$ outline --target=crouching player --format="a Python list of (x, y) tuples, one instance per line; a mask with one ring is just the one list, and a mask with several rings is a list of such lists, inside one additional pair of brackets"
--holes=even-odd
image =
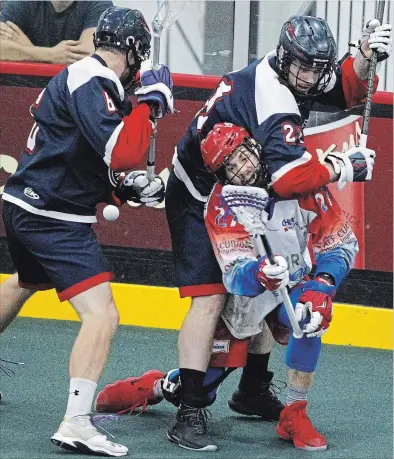
[[(277, 266), (271, 266), (266, 257), (257, 257), (245, 229), (237, 222), (221, 195), (223, 184), (229, 184), (268, 187), (268, 177), (261, 163), (260, 148), (249, 136), (246, 130), (228, 123), (216, 124), (201, 145), (205, 166), (215, 174), (218, 180), (211, 193), (206, 207), (205, 221), (217, 259), (222, 269), (224, 286), (232, 296), (222, 314), (222, 319), (235, 339), (257, 335), (262, 331), (264, 320), (268, 323), (273, 336), (282, 343), (288, 341), (286, 360), (288, 371), (288, 384), (286, 405), (281, 412), (276, 431), (280, 438), (292, 441), (297, 448), (308, 450), (326, 450), (327, 440), (316, 431), (306, 413), (307, 397), (321, 350), (321, 337), (328, 330), (332, 317), (332, 300), (338, 287), (351, 268), (358, 250), (358, 243), (340, 208), (326, 187), (316, 193), (293, 199), (280, 199), (271, 192), (271, 201), (267, 211), (266, 234), (276, 255)], [(147, 383), (151, 390), (149, 396), (143, 396), (145, 403), (157, 403), (162, 396), (176, 402), (182, 389), (177, 380), (177, 371), (172, 370), (166, 377), (155, 370), (147, 373), (134, 385), (118, 382), (108, 386), (98, 394), (96, 408), (104, 411), (127, 399), (137, 406), (143, 399), (137, 395), (138, 386)], [(180, 446), (193, 449), (215, 450), (217, 445), (211, 445), (207, 434), (205, 410), (180, 404), (175, 425), (168, 432), (168, 437)], [(290, 323), (285, 309), (275, 291), (282, 285), (288, 286), (297, 317), (303, 327), (304, 335), (300, 340), (291, 335)], [(308, 249), (308, 240), (311, 239), (316, 266), (314, 280), (308, 279), (312, 264)], [(197, 444), (205, 445), (196, 449)]]

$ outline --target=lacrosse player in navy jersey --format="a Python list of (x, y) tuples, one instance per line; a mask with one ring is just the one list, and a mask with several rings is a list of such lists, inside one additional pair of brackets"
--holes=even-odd
[[(314, 451), (327, 449), (327, 441), (313, 426), (306, 412), (308, 393), (311, 387), (321, 349), (321, 337), (329, 328), (333, 316), (332, 303), (336, 289), (351, 269), (358, 250), (357, 241), (339, 206), (326, 187), (293, 199), (281, 199), (270, 188), (265, 166), (261, 164), (261, 148), (244, 129), (229, 123), (218, 123), (202, 142), (201, 147), (204, 164), (218, 182), (210, 194), (205, 211), (205, 222), (216, 258), (220, 266), (224, 285), (229, 293), (216, 331), (212, 354), (202, 389), (210, 404), (214, 402), (218, 384), (226, 374), (225, 368), (244, 367), (238, 389), (229, 402), (230, 408), (243, 415), (258, 415), (267, 420), (278, 420), (277, 433), (281, 438), (292, 441), (297, 448)], [(185, 448), (212, 451), (217, 448), (207, 434), (205, 408), (182, 407), (182, 386), (179, 382), (179, 369), (164, 374), (153, 369), (140, 376), (112, 383), (98, 393), (95, 409), (106, 412), (132, 411), (139, 406), (154, 405), (164, 398), (179, 407), (176, 424), (168, 431), (168, 438)], [(238, 185), (240, 194), (242, 186), (267, 188), (271, 196), (267, 203), (267, 211), (262, 212), (266, 235), (275, 254), (276, 265), (271, 265), (266, 256), (257, 257), (247, 231), (237, 220), (221, 195), (224, 184)], [(277, 407), (277, 418), (269, 416), (269, 387), (264, 379), (265, 373), (262, 359), (272, 349), (273, 337), (281, 344), (287, 344), (286, 363), (288, 370), (288, 384), (286, 406)], [(285, 308), (275, 290), (282, 286), (288, 286), (297, 317), (305, 331), (301, 339), (295, 339), (291, 334), (291, 327)], [(308, 276), (312, 265), (308, 249), (310, 238), (316, 262), (315, 276), (312, 281)], [(215, 343), (228, 343), (226, 350), (215, 349)], [(223, 321), (228, 332), (223, 334)], [(271, 406), (275, 397), (271, 394)]]
[(167, 67), (141, 72), (141, 87), (137, 92), (137, 107), (133, 109), (126, 92), (134, 83), (141, 64), (149, 58), (151, 34), (143, 16), (138, 10), (110, 7), (101, 15), (94, 38), (95, 54), (69, 66), (51, 80), (30, 109), (34, 122), (17, 170), (8, 180), (3, 195), (3, 218), (10, 252), (17, 270), (16, 274), (0, 285), (0, 331), (4, 330), (16, 316), (24, 303), (35, 291), (55, 288), (61, 301), (69, 300), (81, 319), (82, 324), (71, 354), (69, 395), (65, 418), (52, 438), (53, 443), (63, 448), (113, 456), (127, 455), (127, 447), (109, 441), (91, 424), (90, 413), (97, 384), (107, 359), (111, 340), (116, 330), (119, 317), (109, 283), (113, 278), (91, 226), (96, 220), (96, 204), (103, 202), (112, 202), (118, 205), (130, 200), (152, 206), (164, 199), (164, 184), (158, 176), (149, 181), (144, 171), (131, 172), (114, 187), (109, 180), (114, 171), (128, 171), (139, 164), (147, 150), (156, 119), (173, 110), (172, 79)]
[[(367, 148), (353, 148), (345, 152), (328, 156), (322, 165), (315, 155), (306, 150), (303, 139), (303, 130), (314, 102), (330, 105), (345, 109), (357, 104), (365, 97), (367, 90), (367, 77), (373, 50), (378, 53), (378, 62), (386, 59), (391, 51), (391, 25), (381, 24), (376, 20), (370, 21), (364, 29), (355, 58), (347, 56), (337, 64), (337, 46), (328, 25), (323, 19), (305, 16), (296, 16), (283, 25), (277, 49), (239, 71), (232, 72), (224, 76), (208, 101), (199, 112), (178, 144), (166, 190), (166, 212), (172, 241), (175, 269), (175, 281), (182, 297), (192, 297), (192, 304), (179, 332), (178, 346), (182, 402), (179, 409), (181, 413), (185, 407), (202, 408), (208, 403), (203, 392), (203, 384), (211, 350), (211, 344), (217, 322), (226, 300), (221, 270), (215, 258), (203, 218), (203, 209), (215, 180), (204, 168), (200, 144), (216, 123), (229, 122), (245, 128), (262, 147), (262, 157), (267, 167), (274, 191), (282, 198), (312, 192), (335, 180), (341, 189), (347, 182), (371, 180), (375, 152)], [(193, 444), (194, 428), (190, 426), (190, 443)], [(359, 173), (358, 164), (364, 164), (363, 173)], [(195, 448), (200, 449), (203, 441), (199, 441)], [(189, 435), (186, 429), (183, 433), (185, 438)]]

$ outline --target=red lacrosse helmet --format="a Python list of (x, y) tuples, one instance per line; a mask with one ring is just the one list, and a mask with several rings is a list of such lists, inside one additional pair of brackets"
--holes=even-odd
[(232, 153), (245, 139), (250, 137), (247, 131), (243, 128), (230, 123), (217, 123), (201, 143), (201, 152), (205, 167), (210, 171), (215, 172), (222, 166), (224, 162)]

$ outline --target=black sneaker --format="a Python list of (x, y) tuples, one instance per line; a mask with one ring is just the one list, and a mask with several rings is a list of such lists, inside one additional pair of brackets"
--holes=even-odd
[(279, 421), (280, 414), (284, 407), (283, 403), (278, 399), (277, 394), (282, 389), (272, 383), (272, 379), (273, 373), (271, 373), (268, 381), (266, 382), (259, 381), (258, 391), (255, 386), (252, 391), (248, 390), (248, 384), (242, 376), (238, 390), (233, 393), (232, 399), (227, 402), (230, 409), (239, 414), (249, 416), (259, 416), (265, 421)]
[(204, 408), (199, 408), (191, 407), (187, 405), (181, 404), (178, 410), (175, 423), (172, 428), (169, 429), (167, 433), (169, 440), (179, 445), (180, 447), (191, 450), (206, 451), (217, 451), (217, 445), (213, 444), (207, 432), (207, 420), (209, 411)]

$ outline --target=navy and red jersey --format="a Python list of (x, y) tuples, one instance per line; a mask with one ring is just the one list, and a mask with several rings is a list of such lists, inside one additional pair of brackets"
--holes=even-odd
[(53, 78), (31, 107), (31, 113), (35, 121), (20, 159), (18, 169), (8, 180), (2, 198), (19, 206), (32, 213), (62, 220), (89, 223), (95, 222), (96, 205), (106, 200), (110, 194), (113, 186), (110, 181), (111, 171), (123, 171), (135, 167), (142, 159), (149, 146), (149, 142), (153, 129), (148, 105), (142, 104), (133, 110), (130, 102), (117, 75), (109, 68), (101, 57), (93, 55), (71, 65)]
[(224, 76), (211, 97), (197, 114), (183, 137), (177, 146), (177, 153), (173, 159), (175, 173), (179, 179), (183, 181), (192, 195), (204, 203), (216, 179), (205, 170), (200, 151), (200, 143), (217, 122), (229, 122), (245, 128), (249, 133), (262, 147), (262, 160), (266, 166), (271, 177), (273, 189), (282, 197), (289, 197), (317, 190), (329, 182), (329, 172), (318, 160), (316, 153), (306, 151), (303, 139), (303, 130), (314, 102), (345, 109), (354, 105), (364, 98), (367, 91), (367, 82), (360, 80), (353, 70), (353, 57), (346, 57), (337, 67), (324, 93), (318, 96), (312, 101), (297, 101), (293, 94), (280, 78), (276, 66), (276, 52), (272, 51), (265, 58), (258, 60), (241, 70), (229, 73)]

